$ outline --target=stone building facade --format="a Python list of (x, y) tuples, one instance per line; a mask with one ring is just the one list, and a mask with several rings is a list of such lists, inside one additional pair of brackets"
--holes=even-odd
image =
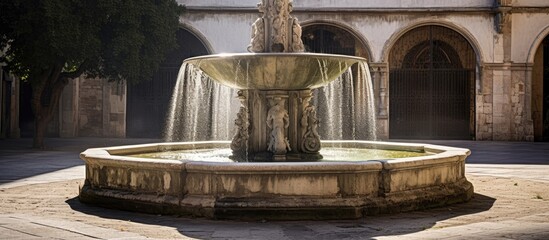
[[(545, 0), (473, 0), (451, 1), (425, 0), (416, 1), (400, 0), (339, 0), (294, 0), (294, 16), (298, 18), (303, 28), (303, 39), (310, 50), (361, 56), (368, 60), (375, 88), (378, 123), (378, 135), (383, 139), (416, 138), (439, 139), (462, 139), (520, 141), (548, 140), (549, 135), (549, 3)], [(152, 125), (162, 125), (165, 98), (151, 96), (148, 109), (159, 109), (157, 113), (139, 111), (144, 105), (143, 89), (153, 89), (151, 83), (135, 86), (127, 86), (95, 79), (80, 78), (71, 83), (64, 92), (58, 118), (52, 133), (59, 136), (158, 137), (153, 134), (141, 134), (140, 130)], [(183, 58), (192, 56), (228, 52), (246, 52), (251, 36), (251, 25), (258, 16), (256, 5), (260, 0), (177, 0), (187, 8), (181, 18), (180, 49), (175, 51), (158, 75), (171, 76)], [(173, 86), (174, 82), (157, 80), (155, 94), (167, 94), (165, 90)]]
[[(378, 130), (382, 138), (394, 138), (403, 135), (390, 131), (399, 127), (397, 112), (398, 106), (391, 103), (396, 101), (400, 93), (390, 90), (401, 84), (395, 76), (398, 69), (414, 60), (406, 55), (413, 51), (418, 51), (417, 58), (422, 56), (417, 49), (422, 44), (431, 43), (431, 65), (444, 65), (430, 72), (436, 76), (440, 69), (451, 68), (470, 72), (465, 77), (468, 102), (459, 106), (464, 108), (460, 116), (470, 121), (464, 128), (469, 134), (459, 139), (533, 141), (535, 135), (538, 141), (548, 136), (542, 131), (547, 122), (543, 120), (547, 107), (534, 106), (533, 102), (541, 103), (548, 92), (543, 93), (543, 56), (544, 41), (549, 33), (549, 2), (541, 0), (482, 0), (450, 1), (425, 0), (419, 1), (389, 0), (358, 1), (348, 0), (342, 1), (294, 0), (294, 15), (300, 20), (305, 37), (309, 28), (338, 29), (354, 37), (359, 50), (354, 54), (367, 58), (375, 86), (378, 110)], [(258, 0), (218, 1), (179, 0), (188, 9), (181, 21), (183, 28), (194, 33), (213, 53), (228, 52), (244, 52), (249, 41), (250, 25), (257, 16), (255, 5)], [(452, 117), (452, 113), (430, 110), (431, 119), (419, 119), (415, 116), (409, 116), (408, 121), (438, 124), (440, 114)], [(445, 66), (437, 56), (437, 50), (448, 62)], [(431, 138), (445, 138), (444, 134), (434, 133)], [(435, 96), (434, 102), (445, 101), (443, 97)], [(450, 88), (446, 95), (454, 95)], [(448, 104), (447, 109), (458, 105)], [(425, 69), (419, 65), (413, 69)], [(448, 88), (454, 87), (450, 81)], [(533, 89), (539, 91), (533, 95)]]

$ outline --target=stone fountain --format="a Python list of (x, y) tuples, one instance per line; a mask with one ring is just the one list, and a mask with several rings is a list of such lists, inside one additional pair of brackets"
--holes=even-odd
[[(251, 44), (248, 49), (253, 53), (212, 55), (192, 58), (185, 61), (181, 71), (187, 71), (186, 65), (191, 65), (215, 81), (238, 90), (240, 105), (235, 122), (236, 132), (232, 141), (173, 142), (91, 149), (87, 150), (80, 155), (86, 163), (86, 182), (80, 194), (80, 201), (115, 208), (154, 213), (187, 215), (211, 218), (262, 219), (323, 219), (358, 218), (369, 214), (406, 211), (466, 201), (473, 195), (473, 187), (465, 177), (465, 159), (469, 154), (469, 150), (432, 145), (392, 143), (372, 141), (321, 141), (315, 107), (311, 103), (313, 89), (327, 85), (356, 63), (366, 66), (365, 59), (349, 56), (303, 53), (304, 47), (301, 41), (301, 29), (296, 19), (291, 16), (292, 4), (289, 0), (265, 0), (257, 6), (263, 16), (253, 23)], [(402, 158), (365, 156), (363, 150), (380, 151), (388, 150), (420, 154)], [(325, 148), (335, 149), (351, 156), (354, 160), (321, 159)], [(211, 153), (230, 148), (231, 153), (224, 158), (193, 159), (193, 154)], [(161, 157), (165, 152), (171, 152), (174, 158)]]
[(258, 4), (258, 9), (263, 15), (252, 24), (252, 38), (248, 49), (253, 54), (215, 55), (188, 59), (186, 62), (197, 66), (214, 80), (224, 85), (240, 90), (237, 95), (242, 103), (236, 121), (237, 131), (231, 144), (234, 159), (252, 161), (308, 161), (322, 159), (319, 153), (321, 146), (315, 107), (310, 102), (313, 96), (312, 89), (325, 86), (349, 69), (351, 65), (365, 61), (361, 58), (349, 56), (303, 53), (304, 47), (301, 37), (301, 27), (296, 18), (291, 16), (292, 1), (270, 0)]

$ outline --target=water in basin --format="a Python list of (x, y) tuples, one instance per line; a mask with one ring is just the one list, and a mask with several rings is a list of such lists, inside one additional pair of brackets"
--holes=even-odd
[[(324, 158), (320, 162), (343, 161), (362, 161), (377, 160), (401, 158), (416, 157), (430, 155), (433, 153), (418, 151), (387, 150), (381, 149), (356, 148), (323, 147), (320, 152)], [(210, 148), (206, 149), (198, 149), (158, 152), (129, 155), (133, 157), (153, 159), (179, 160), (213, 162), (235, 162), (229, 157), (233, 154), (230, 148)]]

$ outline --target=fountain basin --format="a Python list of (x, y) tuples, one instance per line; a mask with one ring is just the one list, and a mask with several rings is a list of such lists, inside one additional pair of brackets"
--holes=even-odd
[(278, 90), (292, 90), (313, 89), (327, 85), (349, 69), (353, 64), (367, 61), (363, 58), (353, 56), (329, 54), (305, 53), (243, 53), (239, 54), (220, 54), (203, 56), (190, 58), (183, 61), (198, 67), (211, 78), (222, 84), (235, 89)]
[(431, 145), (360, 141), (322, 141), (323, 147), (335, 146), (351, 148), (370, 148), (429, 152), (433, 155), (408, 158), (363, 161), (335, 162), (236, 163), (175, 160), (147, 159), (128, 156), (133, 154), (190, 149), (229, 148), (229, 142), (200, 142), (162, 143), (89, 149), (80, 154), (86, 164), (86, 182), (80, 193), (80, 201), (118, 209), (161, 214), (181, 215), (219, 219), (275, 219), (279, 220), (316, 219), (351, 219), (373, 214), (415, 210), (467, 201), (473, 195), (473, 186), (465, 177), (465, 160), (470, 150)]

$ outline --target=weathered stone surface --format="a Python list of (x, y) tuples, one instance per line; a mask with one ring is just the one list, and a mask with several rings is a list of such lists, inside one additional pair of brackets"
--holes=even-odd
[(381, 142), (336, 142), (342, 147), (351, 147), (422, 151), (427, 151), (437, 154), (421, 157), (375, 161), (339, 162), (249, 163), (228, 163), (141, 159), (124, 155), (169, 149), (173, 150), (194, 148), (228, 147), (228, 142), (174, 143), (150, 144), (87, 150), (80, 156), (86, 163), (86, 183), (80, 195), (81, 201), (116, 208), (153, 213), (191, 215), (212, 218), (267, 219), (321, 219), (354, 218), (376, 213), (405, 211), (466, 201), (472, 196), (473, 188), (464, 175), (465, 158), (469, 155), (469, 150), (430, 145), (385, 143)]

